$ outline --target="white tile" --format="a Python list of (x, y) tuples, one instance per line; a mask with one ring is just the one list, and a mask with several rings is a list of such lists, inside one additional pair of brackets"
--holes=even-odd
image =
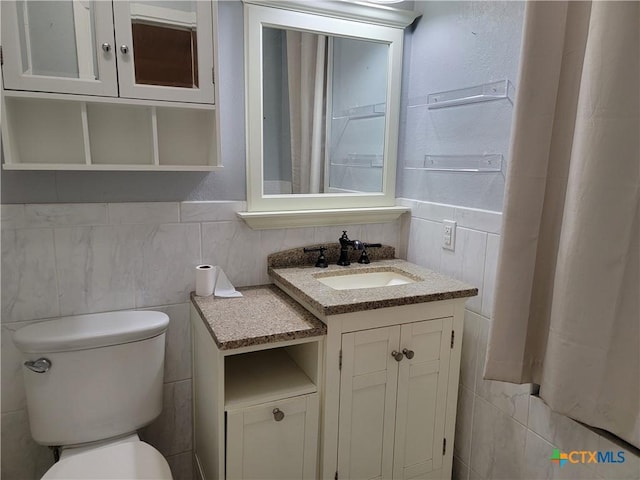
[[(636, 480), (640, 479), (640, 457), (623, 446), (622, 442), (616, 443), (601, 435), (598, 442), (598, 451), (607, 456), (607, 452), (611, 452), (610, 458), (617, 463), (607, 462), (598, 463), (595, 467), (598, 475), (608, 480)], [(621, 456), (625, 458), (623, 462)]]
[(114, 225), (121, 224), (149, 224), (172, 223), (180, 222), (180, 204), (176, 202), (141, 202), (137, 203), (112, 203), (108, 204), (109, 218), (109, 223)]
[(495, 286), (499, 251), (500, 237), (494, 234), (487, 234), (487, 240), (485, 266), (482, 293), (481, 291), (482, 301), (482, 306), (481, 313), (488, 318), (492, 318), (493, 312), (493, 304), (495, 292)]
[(480, 316), (468, 310), (465, 310), (463, 338), (462, 337), (461, 360), (460, 383), (475, 392), (478, 351), (478, 336), (479, 324), (483, 321)]
[(232, 221), (239, 220), (235, 212), (246, 211), (246, 202), (236, 201), (199, 201), (195, 202), (180, 202), (180, 210), (181, 222), (204, 222), (227, 221)]
[(453, 220), (457, 221), (459, 225), (463, 227), (490, 233), (499, 234), (501, 230), (502, 215), (500, 212), (478, 209), (461, 207), (456, 206)]
[(2, 229), (10, 229), (21, 228), (25, 226), (25, 204), (1, 204), (0, 215), (1, 225)]
[(488, 320), (478, 315), (478, 338), (477, 347), (478, 355), (477, 362), (476, 385), (475, 390), (478, 395), (502, 411), (522, 424), (527, 425), (529, 410), (529, 402), (531, 390), (531, 384), (525, 384), (521, 385), (504, 382), (483, 379), (483, 375), (487, 346), (490, 325)]
[(2, 450), (0, 475), (3, 479), (32, 480), (40, 479), (49, 467), (54, 463), (52, 454), (48, 448), (37, 444), (32, 440), (29, 428), (26, 410), (21, 410), (2, 414), (1, 421), (1, 438)]
[(455, 220), (455, 208), (450, 205), (428, 202), (418, 202), (414, 209), (412, 209), (412, 216), (441, 223), (444, 219)]
[(470, 390), (461, 386), (458, 393), (457, 412), (455, 430), (454, 455), (460, 458), (464, 463), (469, 464), (470, 460), (473, 423), (473, 413), (475, 397), (474, 393)]
[(343, 231), (347, 231), (348, 237), (352, 240), (362, 240), (362, 225), (345, 225), (341, 226), (331, 226), (315, 227), (315, 243), (338, 243)]
[(10, 322), (51, 317), (58, 315), (58, 300), (57, 296), (53, 233), (52, 229), (21, 229), (19, 230), (3, 230), (1, 236), (2, 250), (1, 273), (2, 279), (1, 284), (2, 322)]
[(468, 480), (469, 474), (469, 467), (458, 458), (459, 457), (454, 456), (453, 461), (452, 480)]
[(475, 312), (480, 313), (482, 300), (482, 284), (484, 276), (484, 270), (487, 236), (485, 233), (458, 227), (457, 229), (455, 251), (441, 249), (441, 257), (440, 268), (442, 272), (455, 278), (466, 282), (479, 289), (479, 295), (470, 298), (466, 303), (466, 307)]
[(173, 305), (147, 308), (146, 310), (163, 311), (169, 316), (170, 320), (166, 335), (164, 374), (164, 382), (168, 383), (191, 378), (191, 339), (190, 310), (189, 303)]
[(315, 230), (312, 226), (307, 228), (276, 229), (270, 230), (264, 230), (260, 231), (260, 251), (254, 253), (261, 255), (266, 266), (266, 259), (269, 254), (285, 250), (313, 245), (315, 236)]
[(159, 417), (151, 424), (143, 429), (141, 433), (141, 438), (156, 448), (166, 457), (186, 452), (192, 450), (192, 400), (191, 379), (182, 381), (164, 384), (163, 393), (163, 409)]
[(25, 213), (26, 225), (29, 227), (46, 227), (69, 226), (94, 225), (102, 225), (107, 224), (108, 215), (107, 204), (103, 203), (79, 203), (75, 204), (29, 204), (25, 205)]
[(405, 198), (396, 198), (395, 201), (395, 205), (398, 206), (402, 206), (407, 207), (413, 210), (417, 205), (418, 201), (413, 199)]
[(557, 447), (566, 451), (581, 450), (596, 451), (599, 447), (599, 439), (597, 434), (579, 423), (561, 414), (554, 412), (545, 404), (541, 398), (534, 396), (530, 398), (528, 425), (530, 429)]
[(259, 254), (261, 246), (261, 236), (260, 231), (252, 230), (242, 221), (202, 223), (202, 259), (205, 264), (219, 265), (224, 270), (232, 284), (237, 287), (261, 284), (267, 276), (266, 258)]
[(194, 480), (194, 460), (192, 451), (187, 452), (170, 456), (166, 459), (171, 470), (173, 480)]
[(426, 220), (416, 218), (412, 218), (410, 227), (407, 257), (408, 261), (431, 269), (436, 271), (440, 271), (441, 255), (441, 224)]
[(524, 462), (522, 468), (522, 479), (550, 480), (554, 478), (554, 469), (560, 470), (559, 466), (553, 464), (550, 459), (553, 453), (554, 446), (536, 434), (527, 429)]
[(27, 325), (35, 322), (2, 323), (0, 338), (1, 338), (1, 372), (0, 376), (2, 385), (0, 389), (1, 393), (1, 399), (2, 413), (24, 409), (26, 408), (26, 402), (23, 375), (23, 366), (24, 359), (22, 354), (15, 346), (12, 340), (14, 332)]
[(411, 226), (412, 218), (410, 215), (402, 215), (400, 219), (400, 229), (398, 239), (398, 246), (396, 249), (396, 257), (407, 260), (409, 245), (409, 239), (411, 230)]
[(525, 427), (480, 397), (476, 397), (474, 408), (470, 467), (483, 478), (495, 480), (509, 480), (520, 478), (520, 473), (523, 462), (526, 433)]
[(96, 226), (88, 227), (56, 228), (55, 233), (56, 262), (58, 269), (58, 286), (61, 315), (70, 315), (135, 308), (134, 288), (135, 272), (142, 260), (141, 250), (142, 240), (138, 230), (135, 226)]
[(195, 289), (195, 267), (201, 263), (200, 230), (199, 224), (166, 224), (155, 226), (136, 226), (142, 236), (139, 252), (142, 260), (136, 260), (135, 287), (135, 300), (137, 308), (158, 305), (163, 305), (189, 302), (189, 293)]
[(361, 236), (360, 240), (367, 243), (379, 243), (392, 246), (396, 249), (396, 256), (399, 248), (399, 239), (401, 227), (401, 220), (398, 219), (392, 222), (377, 224), (368, 224), (362, 225), (361, 232)]

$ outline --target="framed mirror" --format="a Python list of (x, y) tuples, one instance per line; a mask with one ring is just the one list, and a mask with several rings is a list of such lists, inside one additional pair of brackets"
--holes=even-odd
[(266, 2), (245, 0), (245, 39), (247, 130), (247, 196), (249, 212), (268, 212), (393, 207), (395, 200), (395, 179), (401, 74), (403, 29), (417, 17), (416, 13), (382, 6), (333, 1), (303, 2)]

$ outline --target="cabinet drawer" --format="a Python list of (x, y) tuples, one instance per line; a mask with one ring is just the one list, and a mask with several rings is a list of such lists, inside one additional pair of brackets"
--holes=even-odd
[(313, 479), (316, 475), (318, 428), (318, 397), (315, 393), (238, 409), (228, 409), (227, 414), (227, 447), (226, 464), (227, 480), (245, 479)]

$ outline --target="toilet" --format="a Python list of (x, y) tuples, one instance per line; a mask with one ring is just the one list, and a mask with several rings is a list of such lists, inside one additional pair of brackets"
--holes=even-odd
[(44, 474), (43, 479), (172, 479), (169, 466), (161, 454), (138, 437), (137, 430), (152, 422), (161, 413), (165, 343), (165, 334), (169, 321), (167, 314), (151, 311), (121, 311), (61, 318), (25, 326), (14, 334), (13, 341), (24, 357), (23, 372), (31, 433), (34, 440), (43, 445), (60, 447), (60, 459)]

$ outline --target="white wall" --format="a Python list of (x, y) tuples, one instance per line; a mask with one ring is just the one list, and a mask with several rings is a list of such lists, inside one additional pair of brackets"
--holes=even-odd
[(28, 426), (21, 367), (21, 358), (11, 341), (12, 333), (28, 323), (60, 316), (125, 309), (160, 309), (170, 316), (165, 365), (164, 408), (160, 418), (145, 430), (143, 437), (160, 450), (168, 459), (177, 480), (191, 478), (191, 351), (189, 317), (189, 293), (194, 290), (194, 266), (203, 263), (220, 265), (235, 286), (268, 284), (266, 257), (271, 252), (318, 243), (336, 243), (343, 229), (348, 229), (350, 237), (398, 246), (399, 221), (390, 224), (258, 231), (251, 230), (234, 213), (246, 210), (245, 202), (157, 202), (153, 203), (30, 204), (2, 205), (1, 360), (2, 449), (0, 475), (4, 479), (26, 480), (39, 478), (53, 460), (47, 448), (36, 445), (31, 439)]
[(423, 106), (428, 94), (469, 87), (508, 78), (517, 87), (517, 74), (524, 6), (523, 2), (416, 2), (415, 8), (423, 13), (412, 33), (406, 36), (405, 62), (403, 76), (403, 107), (401, 118), (397, 195), (401, 197), (501, 211), (504, 185), (504, 173), (451, 173), (408, 170), (403, 168), (421, 162), (426, 154), (441, 155), (503, 153), (508, 168), (510, 126), (513, 106), (509, 99), (431, 110)]

